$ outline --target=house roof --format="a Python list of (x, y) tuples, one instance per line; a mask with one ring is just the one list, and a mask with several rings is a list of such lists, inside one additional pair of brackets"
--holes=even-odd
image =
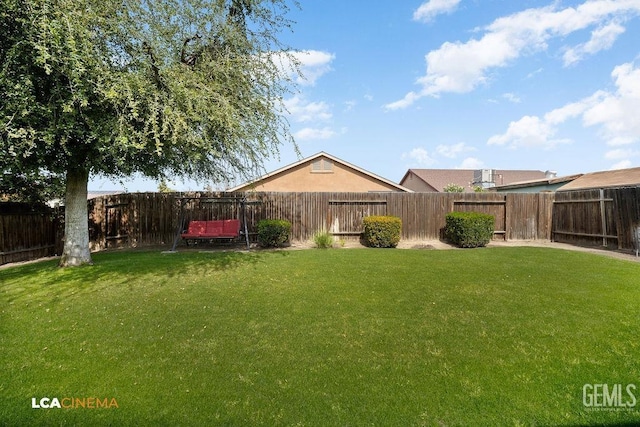
[[(474, 191), (470, 186), (474, 179), (474, 174), (476, 170), (470, 169), (409, 169), (400, 182), (402, 184), (410, 174), (412, 174), (434, 189), (434, 191), (443, 192), (446, 186), (453, 183), (464, 187), (466, 191)], [(495, 185), (503, 185), (530, 180), (543, 179), (546, 177), (545, 172), (537, 170), (495, 170), (499, 180)]]
[(95, 191), (89, 190), (87, 194), (87, 198), (88, 200), (99, 197), (103, 196), (114, 195), (125, 193), (126, 192), (122, 190), (102, 191)]
[(534, 187), (544, 185), (552, 185), (570, 182), (582, 176), (584, 174), (577, 174), (560, 177), (548, 178), (525, 181), (510, 183), (512, 184), (498, 185), (493, 188), (497, 190), (502, 190), (523, 188)]
[(564, 191), (584, 189), (591, 189), (613, 187), (636, 186), (640, 186), (640, 167), (635, 168), (614, 170), (589, 173), (585, 174), (569, 183), (559, 188), (558, 191)]
[(359, 167), (334, 156), (323, 151), (285, 166), (272, 172), (266, 174), (258, 178), (231, 188), (227, 189), (228, 192), (236, 192), (254, 184), (258, 184), (265, 179), (274, 177), (285, 173), (303, 164), (311, 162), (321, 157), (324, 157), (344, 166), (367, 176), (372, 179), (380, 182), (404, 192), (413, 192), (413, 191), (387, 179)]

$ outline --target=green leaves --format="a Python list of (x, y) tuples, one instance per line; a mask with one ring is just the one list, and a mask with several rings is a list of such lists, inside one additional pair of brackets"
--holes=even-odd
[(495, 225), (495, 218), (491, 215), (474, 212), (452, 212), (446, 215), (446, 220), (445, 233), (446, 237), (459, 247), (468, 248), (483, 247), (487, 245), (493, 237)]
[(137, 172), (153, 177), (178, 174), (203, 179), (225, 179), (229, 174), (252, 175), (265, 159), (276, 154), (281, 143), (292, 142), (287, 122), (276, 107), (291, 87), (284, 72), (273, 62), (273, 50), (289, 56), (289, 49), (278, 42), (277, 33), (291, 24), (283, 17), (288, 7), (284, 1), (227, 1), (179, 0), (158, 2), (101, 0), (30, 0), (22, 2), (3, 0), (0, 27), (0, 92), (8, 94), (0, 107), (0, 143), (3, 149), (22, 154), (23, 166), (33, 168), (44, 165), (52, 171), (63, 172), (71, 165), (81, 165), (103, 175), (119, 175)]
[(460, 193), (464, 192), (464, 187), (460, 185), (452, 183), (451, 183), (444, 187), (443, 191), (447, 193)]
[(364, 218), (363, 219), (363, 240), (366, 245), (370, 247), (383, 248), (395, 248), (398, 244), (401, 238), (402, 226), (402, 222), (399, 217), (391, 216), (369, 216)]

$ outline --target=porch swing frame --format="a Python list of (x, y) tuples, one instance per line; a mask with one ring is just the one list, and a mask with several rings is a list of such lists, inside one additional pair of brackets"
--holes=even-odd
[[(200, 201), (199, 206), (202, 206), (202, 203), (216, 203), (233, 204), (239, 208), (238, 216), (241, 218), (234, 218), (240, 220), (240, 228), (239, 232), (240, 236), (244, 235), (247, 250), (250, 249), (249, 235), (248, 231), (246, 210), (247, 200), (246, 196), (241, 195), (235, 196), (201, 196), (181, 197), (177, 198), (180, 202), (180, 211), (176, 233), (172, 247), (170, 252), (174, 252), (184, 232), (186, 224), (185, 223), (186, 218), (185, 205), (191, 201)], [(217, 237), (205, 237), (192, 239), (195, 240), (214, 240), (217, 238), (229, 239), (229, 237)]]

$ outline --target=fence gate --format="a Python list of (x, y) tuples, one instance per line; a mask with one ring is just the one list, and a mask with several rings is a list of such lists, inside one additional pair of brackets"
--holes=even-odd
[(495, 217), (494, 239), (498, 238), (506, 240), (506, 226), (507, 222), (506, 199), (498, 200), (481, 200), (458, 200), (453, 202), (453, 211), (467, 212), (469, 211), (482, 213), (491, 215)]
[[(623, 213), (617, 213), (615, 199), (606, 194), (603, 189), (562, 192), (557, 193), (554, 205), (552, 240), (565, 243), (591, 245), (596, 244), (614, 249), (618, 249), (618, 227), (616, 218)], [(621, 220), (621, 225), (627, 221)]]
[(353, 237), (358, 237), (363, 231), (363, 218), (368, 216), (383, 215), (387, 215), (387, 200), (329, 200), (329, 211), (327, 221), (330, 233), (336, 236)]
[(121, 242), (127, 242), (129, 237), (127, 224), (128, 220), (128, 215), (126, 209), (128, 207), (128, 203), (122, 203), (118, 204), (105, 205), (105, 247), (109, 247), (110, 242), (116, 245)]

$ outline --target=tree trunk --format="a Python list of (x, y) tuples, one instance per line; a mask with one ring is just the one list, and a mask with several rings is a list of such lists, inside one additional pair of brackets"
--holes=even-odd
[(86, 264), (92, 264), (91, 256), (89, 246), (88, 213), (87, 203), (88, 171), (69, 169), (66, 174), (65, 218), (65, 232), (63, 253), (59, 264), (61, 267), (74, 266), (78, 266)]

